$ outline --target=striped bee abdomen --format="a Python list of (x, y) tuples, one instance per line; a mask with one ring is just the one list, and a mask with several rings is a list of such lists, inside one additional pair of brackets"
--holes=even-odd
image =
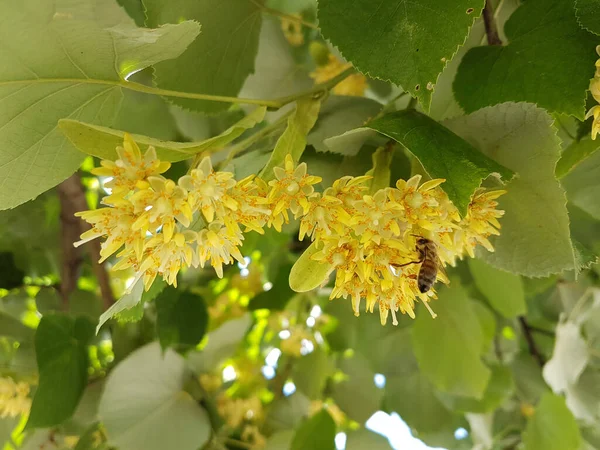
[(438, 270), (436, 261), (429, 258), (425, 258), (422, 263), (419, 271), (417, 280), (419, 291), (422, 293), (429, 291), (435, 282), (436, 280)]

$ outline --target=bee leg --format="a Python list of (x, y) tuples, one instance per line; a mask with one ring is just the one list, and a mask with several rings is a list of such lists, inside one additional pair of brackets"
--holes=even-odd
[(409, 263), (399, 264), (389, 264), (395, 268), (398, 268), (413, 264), (418, 264), (422, 263), (424, 259), (420, 259), (422, 260), (413, 261), (407, 262)]

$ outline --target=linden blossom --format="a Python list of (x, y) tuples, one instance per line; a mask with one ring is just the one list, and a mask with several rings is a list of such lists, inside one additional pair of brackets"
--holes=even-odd
[[(330, 298), (351, 297), (353, 311), (358, 315), (362, 298), (366, 300), (366, 310), (372, 312), (378, 303), (382, 325), (386, 323), (390, 311), (395, 326), (398, 311), (414, 318), (414, 301), (421, 300), (435, 317), (427, 302), (436, 297), (434, 289), (422, 294), (418, 288), (419, 256), (415, 249), (415, 239), (420, 236), (431, 241), (437, 250), (440, 268), (467, 254), (471, 257), (477, 244), (493, 252), (488, 236), (499, 233), (498, 219), (504, 212), (497, 210), (497, 198), (505, 192), (477, 190), (463, 219), (440, 186), (444, 180), (438, 179), (422, 183), (419, 175), (407, 180), (398, 180), (395, 188), (384, 188), (368, 196), (367, 176), (341, 178), (321, 194), (313, 191), (322, 178), (308, 175), (306, 163), (295, 165), (290, 155), (285, 156), (284, 167), (274, 167), (275, 179), (267, 183), (253, 175), (237, 182), (231, 172), (215, 172), (208, 157), (203, 159), (197, 168), (176, 183), (161, 176), (169, 164), (157, 160), (155, 150), (150, 146), (143, 157), (136, 143), (126, 133), (123, 146), (117, 149), (120, 159), (114, 162), (106, 161), (93, 173), (112, 176), (112, 193), (101, 202), (108, 207), (76, 214), (93, 225), (76, 245), (98, 237), (107, 237), (101, 246), (102, 261), (118, 251), (115, 271), (131, 267), (136, 271), (135, 281), (142, 279), (147, 291), (159, 274), (168, 284), (176, 285), (178, 274), (182, 267), (204, 267), (208, 261), (219, 277), (223, 277), (223, 265), (244, 261), (240, 250), (245, 232), (254, 231), (262, 233), (265, 226), (281, 231), (282, 225), (289, 222), (291, 213), (295, 219), (300, 219), (300, 240), (307, 236), (318, 244), (318, 251), (311, 257), (317, 261), (327, 262), (336, 275)], [(437, 280), (448, 283), (441, 269), (437, 275)]]

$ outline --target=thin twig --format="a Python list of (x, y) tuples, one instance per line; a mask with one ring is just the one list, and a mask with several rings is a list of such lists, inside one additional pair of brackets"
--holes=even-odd
[(482, 12), (486, 33), (489, 46), (490, 45), (502, 45), (502, 42), (499, 36), (496, 24), (494, 17), (494, 14), (490, 0), (486, 0), (485, 6)]
[[(83, 260), (79, 250), (73, 247), (73, 243), (79, 240), (80, 234), (90, 229), (90, 225), (80, 219), (75, 217), (74, 214), (88, 209), (85, 193), (78, 173), (76, 173), (58, 185), (59, 198), (61, 205), (61, 212), (62, 234), (61, 238), (63, 257), (61, 293), (65, 310), (68, 304), (68, 296), (75, 289), (79, 275), (79, 270)], [(110, 285), (108, 274), (103, 264), (99, 263), (100, 255), (100, 243), (95, 240), (85, 244), (91, 259), (94, 272), (101, 292), (104, 308), (108, 309), (115, 301)]]
[(503, 362), (503, 355), (500, 343), (498, 336), (495, 336), (493, 342), (495, 355), (499, 363), (502, 364)]
[(550, 337), (554, 337), (555, 336), (555, 332), (541, 328), (529, 325), (528, 324), (529, 329), (533, 332), (534, 332), (545, 335)]
[(533, 338), (532, 331), (524, 316), (520, 316), (518, 319), (522, 329), (523, 333), (528, 345), (529, 351), (532, 356), (538, 363), (540, 367), (543, 367), (545, 363), (544, 358), (541, 354), (537, 347)]

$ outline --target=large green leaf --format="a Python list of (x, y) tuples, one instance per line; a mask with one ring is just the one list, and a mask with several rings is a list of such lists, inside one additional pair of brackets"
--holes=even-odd
[(526, 310), (525, 296), (523, 283), (520, 277), (504, 271), (495, 268), (478, 259), (469, 259), (469, 265), (470, 271), (479, 290), (486, 296), (492, 307), (506, 318), (510, 318), (525, 314)]
[[(241, 120), (220, 134), (200, 142), (190, 142), (186, 143), (163, 141), (145, 136), (133, 135), (133, 139), (142, 146), (142, 151), (146, 151), (146, 146), (154, 146), (159, 158), (166, 161), (179, 161), (193, 157), (196, 153), (213, 152), (222, 148), (238, 137), (246, 130), (253, 127), (262, 120), (266, 111), (266, 107), (259, 107)], [(105, 159), (114, 160), (118, 158), (115, 148), (122, 145), (124, 133), (121, 131), (68, 119), (59, 120), (59, 128), (78, 149), (85, 153)]]
[(360, 0), (349, 3), (345, 0), (320, 0), (318, 14), (320, 26), (324, 36), (340, 49), (341, 53), (360, 70), (374, 77), (390, 81), (401, 86), (419, 99), (424, 108), (428, 111), (432, 93), (440, 73), (464, 41), (473, 22), (479, 15), (484, 4), (482, 0), (423, 0), (418, 2), (377, 0)]
[(300, 426), (296, 432), (291, 444), (290, 450), (332, 450), (336, 449), (334, 441), (336, 432), (336, 427), (335, 423), (327, 411), (323, 409)]
[(477, 398), (482, 398), (490, 377), (491, 372), (483, 363), (481, 359), (484, 343), (483, 333), (478, 318), (464, 289), (454, 280), (451, 288), (445, 287), (440, 289), (439, 300), (431, 305), (439, 317), (434, 319), (422, 309), (419, 310), (412, 332), (412, 339), (415, 355), (423, 374), (442, 392)]
[(360, 423), (364, 422), (374, 413), (380, 408), (383, 397), (383, 391), (376, 386), (374, 382), (374, 377), (375, 373), (366, 357), (360, 353), (355, 353), (351, 358), (344, 358), (338, 363), (338, 368), (347, 375), (347, 378), (333, 385), (332, 392), (332, 396), (338, 406), (352, 419)]
[(318, 346), (314, 351), (309, 354), (304, 356), (295, 362), (293, 369), (292, 377), (298, 391), (303, 393), (309, 398), (314, 400), (322, 398), (326, 382), (328, 378), (333, 372), (334, 366), (332, 359), (327, 352)]
[(89, 319), (82, 317), (75, 319), (66, 315), (48, 314), (43, 316), (37, 329), (35, 337), (35, 347), (40, 380), (32, 404), (27, 427), (48, 427), (58, 425), (73, 414), (86, 386), (88, 374), (87, 370), (88, 360), (87, 346), (93, 335), (93, 326)]
[(156, 324), (158, 337), (162, 348), (172, 347), (179, 351), (189, 350), (199, 344), (205, 334), (208, 324), (208, 311), (203, 298), (188, 291), (183, 291), (169, 286), (155, 300), (157, 316)]
[(500, 236), (491, 239), (495, 252), (482, 251), (480, 257), (493, 266), (513, 273), (534, 277), (542, 277), (565, 270), (571, 270), (577, 267), (570, 238), (569, 222), (564, 191), (554, 176), (555, 166), (560, 154), (560, 144), (550, 117), (545, 111), (530, 104), (507, 103), (482, 110), (467, 116), (450, 120), (445, 124), (452, 130), (475, 145), (484, 153), (519, 174), (506, 187), (507, 193), (499, 199), (499, 209), (507, 211), (500, 221), (502, 227)]
[[(67, 118), (106, 125), (111, 123), (117, 113), (121, 99), (121, 88), (127, 75), (162, 60), (177, 57), (198, 34), (199, 26), (189, 21), (152, 30), (141, 29), (125, 22), (108, 29), (103, 29), (104, 24), (93, 21), (88, 9), (92, 9), (92, 0), (77, 0), (70, 2), (39, 0), (30, 0), (14, 3), (3, 2), (0, 6), (0, 59), (3, 63), (0, 69), (0, 147), (2, 151), (0, 155), (0, 209), (12, 208), (36, 196), (61, 182), (75, 171), (84, 158), (57, 129), (57, 120)], [(126, 20), (131, 20), (120, 10)]]
[(208, 415), (183, 388), (186, 378), (185, 361), (182, 357), (170, 350), (163, 354), (158, 343), (151, 343), (137, 350), (116, 366), (109, 376), (99, 406), (99, 415), (105, 428), (110, 444), (128, 450), (163, 450), (172, 446), (175, 441), (179, 450), (195, 450), (203, 446), (210, 438), (211, 428)]
[(512, 177), (512, 172), (480, 152), (470, 144), (436, 121), (414, 110), (405, 110), (389, 114), (365, 125), (398, 142), (417, 157), (429, 175), (433, 178), (442, 178), (446, 180), (441, 186), (463, 216), (466, 213), (472, 194), (480, 185), (482, 180), (493, 174), (508, 180)]
[(587, 30), (597, 35), (600, 35), (600, 3), (596, 0), (575, 0), (575, 10), (578, 23)]
[(309, 132), (314, 126), (318, 116), (321, 104), (321, 99), (306, 98), (302, 98), (296, 101), (296, 109), (288, 119), (287, 128), (280, 137), (277, 142), (269, 160), (259, 175), (266, 181), (268, 181), (274, 178), (273, 168), (279, 166), (283, 166), (286, 157), (289, 153), (296, 164), (299, 160), (307, 144), (307, 136)]
[(594, 73), (595, 47), (598, 39), (580, 28), (576, 20), (572, 0), (532, 0), (526, 2), (514, 13), (506, 24), (505, 31), (510, 43), (505, 46), (489, 46), (473, 48), (463, 58), (454, 83), (454, 89), (457, 100), (468, 114), (480, 108), (508, 101), (523, 101), (535, 103), (551, 111), (565, 113), (583, 120), (586, 93), (590, 79)]
[(600, 141), (596, 141), (589, 139), (583, 139), (579, 141), (574, 141), (565, 149), (561, 155), (561, 157), (556, 166), (556, 175), (559, 179), (564, 177), (573, 170), (581, 163), (585, 161), (586, 159), (600, 148)]
[[(155, 77), (160, 88), (215, 95), (236, 96), (240, 90), (247, 76), (254, 72), (254, 60), (256, 56), (262, 19), (260, 4), (246, 0), (223, 0), (216, 2), (209, 0), (190, 1), (186, 0), (175, 0), (166, 3), (160, 0), (143, 0), (146, 11), (147, 24), (153, 27), (167, 23), (178, 23), (183, 19), (196, 19), (202, 24), (202, 33), (178, 59), (167, 62), (163, 62), (155, 65)], [(174, 103), (186, 108), (213, 113), (229, 109), (229, 103), (210, 102), (184, 99), (173, 99)]]
[(348, 450), (389, 450), (392, 448), (387, 438), (381, 435), (365, 429), (359, 429), (359, 430), (348, 433), (345, 449)]
[(529, 420), (523, 439), (526, 450), (579, 450), (581, 442), (581, 437), (579, 429), (575, 420), (572, 414), (566, 406), (564, 398), (551, 394), (545, 394), (536, 408), (534, 416)]
[(100, 316), (98, 324), (96, 328), (96, 334), (106, 322), (117, 314), (135, 307), (141, 301), (144, 290), (143, 282), (139, 281), (133, 286), (132, 285), (130, 292), (126, 293)]
[(600, 152), (595, 152), (590, 156), (575, 167), (571, 171), (562, 181), (567, 193), (569, 200), (574, 204), (595, 218), (600, 220), (600, 203), (598, 200), (600, 193), (600, 180), (599, 176), (600, 166)]

